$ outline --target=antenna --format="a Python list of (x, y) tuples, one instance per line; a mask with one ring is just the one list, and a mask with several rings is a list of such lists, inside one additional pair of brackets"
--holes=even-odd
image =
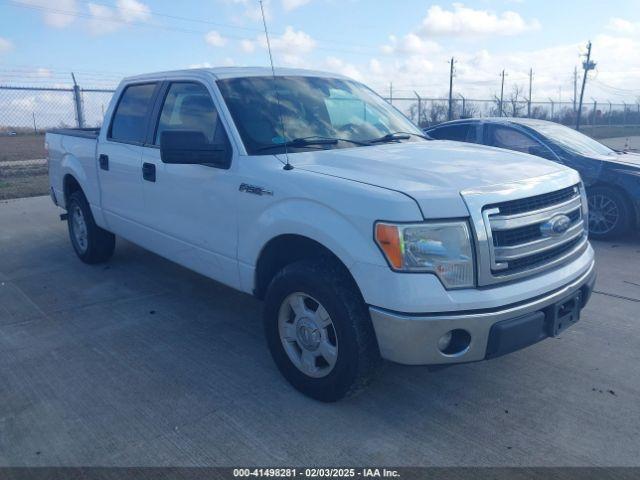
[(272, 53), (270, 43), (263, 4), (263, 0), (259, 0), (262, 18), (264, 29), (268, 50), (271, 68), (274, 87), (274, 91), (278, 108), (278, 114), (284, 140), (283, 147), (284, 145), (286, 163), (283, 168), (286, 170), (290, 170), (294, 168), (289, 162), (287, 142), (286, 134), (278, 89)]

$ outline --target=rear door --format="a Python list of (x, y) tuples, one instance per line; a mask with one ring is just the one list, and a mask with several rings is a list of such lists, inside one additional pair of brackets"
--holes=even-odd
[(142, 188), (142, 148), (147, 132), (151, 110), (159, 87), (159, 81), (137, 84), (130, 84), (124, 88), (116, 105), (109, 124), (104, 127), (97, 149), (98, 166), (101, 194), (101, 203), (107, 225), (110, 230), (140, 244), (144, 237), (139, 230), (139, 225), (145, 215)]
[(162, 132), (168, 130), (201, 131), (210, 144), (226, 144), (231, 156), (231, 146), (211, 93), (205, 85), (196, 81), (168, 81), (163, 87), (153, 114), (154, 120), (142, 154), (144, 199), (146, 211), (146, 223), (153, 231), (153, 250), (170, 259), (231, 286), (238, 286), (237, 253), (237, 220), (238, 182), (234, 172), (235, 166), (232, 161), (229, 169), (208, 165), (166, 164), (162, 162), (160, 152), (160, 140)]

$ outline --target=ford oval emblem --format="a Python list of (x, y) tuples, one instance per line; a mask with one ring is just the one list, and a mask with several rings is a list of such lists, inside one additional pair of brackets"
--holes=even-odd
[(561, 214), (553, 217), (541, 225), (540, 229), (543, 236), (557, 236), (561, 235), (566, 232), (569, 228), (571, 224), (571, 219), (566, 215)]

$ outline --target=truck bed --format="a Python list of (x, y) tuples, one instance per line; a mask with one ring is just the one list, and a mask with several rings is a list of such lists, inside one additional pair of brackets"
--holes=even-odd
[(100, 127), (95, 128), (67, 128), (51, 129), (46, 132), (50, 133), (69, 136), (71, 136), (84, 138), (97, 139), (100, 132)]
[(48, 156), (49, 176), (52, 195), (56, 204), (64, 208), (66, 199), (64, 195), (65, 177), (68, 173), (76, 179), (81, 179), (85, 182), (84, 189), (87, 199), (91, 205), (99, 205), (99, 190), (96, 160), (96, 152), (100, 128), (62, 128), (47, 131), (45, 140), (48, 147)]

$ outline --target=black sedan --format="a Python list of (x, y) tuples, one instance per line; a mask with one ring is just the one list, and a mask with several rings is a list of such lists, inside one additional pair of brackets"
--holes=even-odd
[(482, 119), (466, 119), (447, 122), (425, 129), (425, 133), (433, 139), (469, 142), (524, 152), (567, 165), (580, 173), (587, 190), (589, 209), (589, 222), (590, 234), (593, 238), (600, 239), (619, 237), (631, 230), (637, 230), (640, 225), (640, 155), (627, 152), (617, 152), (585, 135), (568, 127), (548, 121), (516, 118), (486, 118)]

